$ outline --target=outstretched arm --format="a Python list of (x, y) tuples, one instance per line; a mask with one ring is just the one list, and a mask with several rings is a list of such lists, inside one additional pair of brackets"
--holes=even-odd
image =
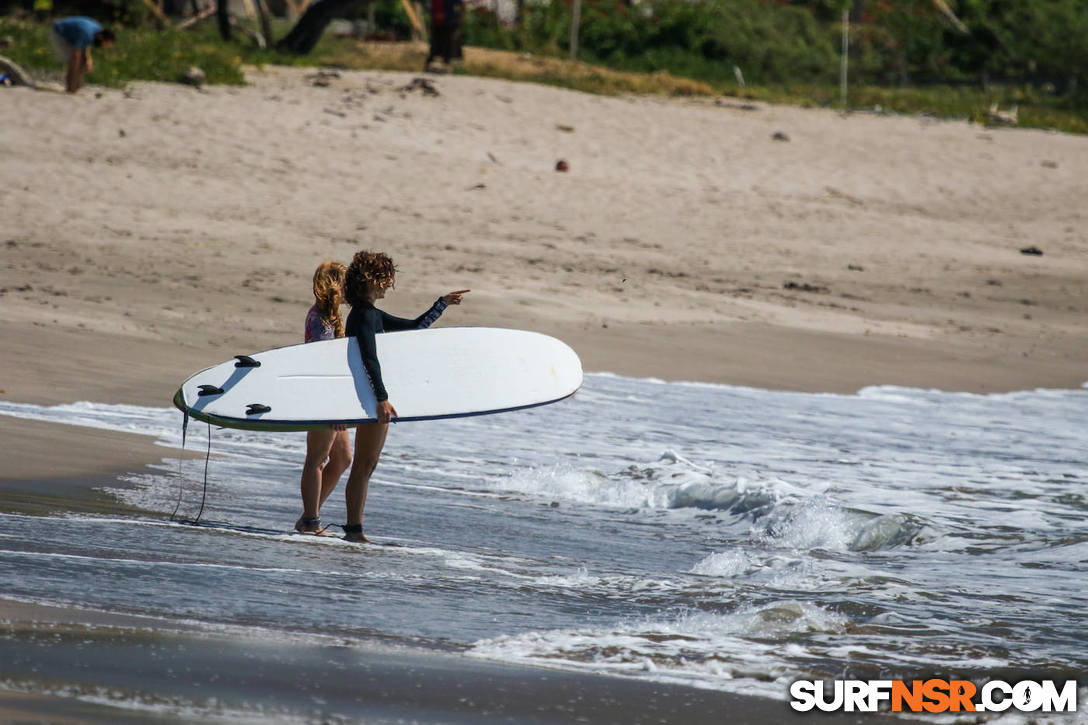
[(384, 331), (397, 331), (427, 328), (436, 321), (450, 304), (461, 304), (462, 296), (471, 290), (462, 290), (453, 292), (437, 299), (431, 308), (415, 319), (401, 318), (382, 312), (383, 320)]

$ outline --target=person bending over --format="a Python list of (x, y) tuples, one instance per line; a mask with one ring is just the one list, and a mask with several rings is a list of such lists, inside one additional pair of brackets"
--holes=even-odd
[(114, 44), (115, 36), (111, 30), (103, 27), (91, 18), (79, 16), (60, 19), (53, 25), (51, 39), (58, 59), (66, 65), (66, 90), (70, 93), (76, 93), (82, 85), (85, 75), (93, 70), (93, 61), (90, 47), (108, 47)]
[(398, 416), (383, 382), (381, 368), (376, 349), (376, 335), (386, 332), (426, 328), (439, 318), (448, 305), (460, 304), (467, 290), (454, 291), (438, 298), (431, 308), (415, 319), (398, 318), (376, 308), (375, 303), (394, 287), (396, 269), (390, 257), (380, 252), (361, 251), (355, 254), (346, 274), (344, 285), (344, 295), (351, 308), (346, 325), (346, 336), (356, 338), (364, 365), (377, 401), (376, 422), (357, 425), (353, 461), (346, 486), (347, 524), (344, 528), (346, 541), (369, 542), (363, 532), (362, 521), (370, 478), (378, 463), (387, 436), (389, 421)]

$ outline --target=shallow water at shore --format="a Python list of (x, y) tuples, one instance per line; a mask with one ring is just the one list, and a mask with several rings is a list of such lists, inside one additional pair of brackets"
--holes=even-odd
[[(787, 683), (800, 677), (960, 677), (1013, 672), (1053, 678), (1074, 677), (1088, 666), (1088, 626), (1081, 615), (1088, 604), (1088, 502), (1085, 498), (1088, 390), (1046, 390), (986, 396), (874, 387), (852, 396), (803, 394), (592, 375), (576, 398), (553, 406), (499, 416), (394, 426), (367, 505), (367, 532), (380, 547), (293, 535), (304, 436), (214, 429), (205, 506), (199, 527), (169, 519), (192, 518), (201, 506), (204, 461), (171, 458), (111, 492), (146, 515), (0, 515), (0, 575), (9, 598), (261, 630), (262, 636), (392, 644), (462, 653), (477, 659), (610, 674), (785, 699)], [(84, 403), (53, 407), (0, 403), (0, 414), (150, 434), (168, 446), (180, 446), (180, 412), (164, 409)], [(335, 493), (324, 511), (325, 521), (343, 521), (342, 499)], [(204, 449), (207, 427), (193, 423), (186, 448)]]

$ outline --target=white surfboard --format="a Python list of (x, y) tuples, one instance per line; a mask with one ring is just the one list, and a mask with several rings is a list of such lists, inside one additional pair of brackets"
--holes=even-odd
[[(387, 333), (376, 335), (378, 357), (389, 398), (399, 414), (397, 422), (474, 416), (521, 409), (557, 402), (577, 392), (584, 376), (577, 353), (561, 341), (539, 333), (495, 328), (452, 327)], [(199, 420), (226, 427), (260, 430), (309, 430), (335, 424), (350, 424), (376, 421), (376, 400), (355, 338), (342, 338), (274, 349), (246, 356), (203, 370), (185, 381), (174, 397), (174, 405)]]

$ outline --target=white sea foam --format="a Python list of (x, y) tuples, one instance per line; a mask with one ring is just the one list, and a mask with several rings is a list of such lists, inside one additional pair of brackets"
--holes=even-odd
[(777, 645), (762, 641), (798, 633), (838, 633), (848, 625), (843, 617), (806, 602), (786, 601), (727, 614), (698, 611), (682, 611), (668, 617), (654, 617), (632, 622), (621, 622), (616, 627), (590, 630), (554, 630), (499, 637), (473, 643), (469, 656), (543, 666), (558, 666), (611, 674), (632, 675), (651, 673), (656, 680), (685, 684), (699, 687), (743, 692), (781, 699), (787, 694), (779, 679), (790, 669), (776, 654)]
[(289, 725), (311, 723), (311, 718), (278, 709), (261, 707), (258, 703), (244, 706), (229, 706), (213, 698), (196, 701), (188, 698), (153, 695), (121, 688), (91, 685), (66, 685), (30, 683), (24, 680), (5, 679), (0, 681), (0, 690), (72, 700), (146, 714), (151, 719), (163, 719), (238, 725), (256, 725), (272, 721)]
[(733, 577), (751, 572), (755, 568), (759, 566), (746, 551), (740, 550), (714, 553), (701, 560), (692, 569), (693, 573), (719, 577)]

